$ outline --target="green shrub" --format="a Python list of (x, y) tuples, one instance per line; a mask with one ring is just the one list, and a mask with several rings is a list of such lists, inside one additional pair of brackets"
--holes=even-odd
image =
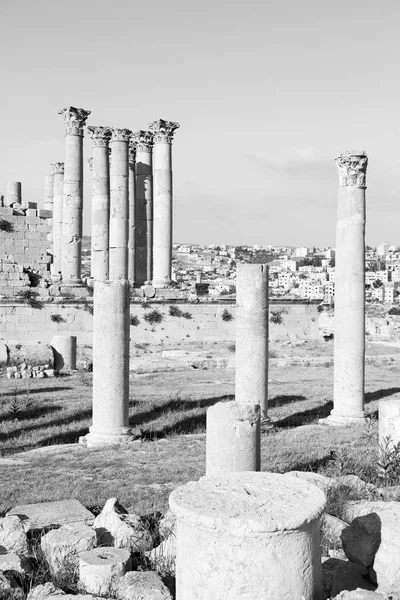
[(130, 325), (133, 326), (138, 326), (140, 322), (139, 317), (138, 319), (137, 315), (131, 315), (130, 318)]
[(163, 319), (163, 315), (159, 310), (155, 309), (148, 313), (144, 316), (144, 320), (151, 325), (153, 325), (161, 323)]
[(284, 323), (284, 321), (282, 315), (283, 310), (277, 310), (273, 311), (273, 309), (271, 312), (269, 322), (275, 324), (280, 325)]
[(190, 312), (186, 311), (182, 313), (182, 317), (186, 319), (192, 319), (192, 314)]
[(233, 316), (232, 313), (225, 308), (223, 312), (221, 317), (223, 321), (228, 322), (232, 321), (233, 320)]
[(182, 317), (184, 313), (180, 310), (178, 306), (174, 305), (170, 305), (172, 306), (169, 306), (169, 315), (175, 317)]
[(59, 314), (52, 314), (50, 318), (52, 322), (59, 323), (65, 322), (65, 319)]
[(13, 230), (13, 224), (5, 219), (0, 219), (0, 230), (3, 231), (8, 232), (12, 232)]

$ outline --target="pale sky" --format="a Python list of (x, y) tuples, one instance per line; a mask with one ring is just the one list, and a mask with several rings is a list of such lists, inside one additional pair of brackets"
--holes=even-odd
[[(21, 180), (25, 199), (43, 204), (45, 174), (51, 172), (50, 164), (64, 159), (64, 126), (57, 111), (70, 105), (92, 110), (87, 124), (146, 129), (149, 122), (161, 118), (181, 123), (173, 144), (174, 193), (174, 241), (200, 243), (310, 245), (335, 245), (337, 178), (334, 156), (347, 149), (367, 150), (369, 161), (367, 177), (367, 241), (371, 246), (383, 241), (400, 244), (400, 77), (400, 5), (398, 0), (201, 0), (153, 0), (149, 2), (111, 0), (0, 0), (0, 81), (1, 97), (0, 193), (5, 193), (6, 181)], [(91, 173), (85, 161), (84, 233), (90, 234)], [(85, 158), (91, 156), (91, 139), (84, 137)]]

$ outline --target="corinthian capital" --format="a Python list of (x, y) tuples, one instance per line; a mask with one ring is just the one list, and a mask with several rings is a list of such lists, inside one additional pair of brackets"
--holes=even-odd
[(130, 137), (132, 133), (129, 129), (124, 129), (112, 128), (111, 131), (112, 132), (111, 137), (111, 142), (118, 141), (130, 142), (129, 141)]
[(153, 144), (154, 139), (152, 133), (148, 131), (141, 130), (132, 134), (131, 139), (131, 143), (135, 145), (137, 151), (151, 152)]
[(366, 188), (366, 175), (368, 160), (367, 155), (365, 151), (346, 151), (336, 156), (338, 157), (335, 158), (339, 174), (339, 186), (342, 187), (353, 186), (361, 188)]
[(93, 146), (100, 147), (108, 147), (111, 137), (111, 128), (106, 126), (88, 126), (87, 129), (89, 136), (92, 140)]
[(132, 135), (129, 140), (129, 163), (135, 163), (136, 161), (136, 143), (133, 138)]
[(53, 174), (64, 174), (64, 162), (57, 162), (52, 164), (51, 165), (53, 171)]
[(157, 121), (155, 121), (149, 124), (149, 129), (154, 135), (154, 143), (163, 142), (172, 143), (175, 131), (177, 129), (180, 127), (179, 123), (167, 121), (160, 119)]
[(71, 106), (58, 111), (58, 114), (62, 115), (64, 119), (66, 134), (78, 135), (83, 137), (84, 133), (83, 128), (89, 115), (91, 114), (91, 111), (85, 110), (86, 109), (76, 108)]

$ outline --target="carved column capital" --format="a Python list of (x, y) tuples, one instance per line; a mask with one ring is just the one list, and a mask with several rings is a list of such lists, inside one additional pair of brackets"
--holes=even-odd
[(83, 128), (89, 115), (92, 112), (81, 108), (76, 108), (71, 106), (58, 111), (58, 114), (63, 115), (66, 134), (77, 135), (83, 137), (84, 133)]
[(64, 174), (64, 162), (58, 162), (51, 164), (54, 176), (56, 174)]
[(131, 143), (135, 145), (137, 151), (151, 152), (154, 140), (154, 135), (149, 131), (141, 130), (132, 134), (131, 139)]
[(339, 186), (342, 187), (352, 186), (360, 188), (366, 188), (366, 175), (368, 160), (367, 155), (365, 151), (346, 151), (338, 155), (335, 158), (339, 174)]
[(131, 130), (123, 128), (122, 129), (118, 128), (112, 128), (111, 131), (111, 142), (118, 141), (130, 142), (129, 141), (130, 137), (132, 133)]
[(134, 163), (136, 162), (136, 143), (132, 136), (131, 136), (129, 140), (129, 163), (133, 164)]
[(154, 143), (172, 143), (175, 131), (180, 127), (179, 123), (167, 121), (160, 119), (149, 124), (149, 130), (153, 133), (154, 137)]
[(88, 126), (87, 129), (89, 136), (92, 140), (93, 146), (100, 147), (108, 147), (111, 137), (112, 132), (110, 127), (106, 126)]

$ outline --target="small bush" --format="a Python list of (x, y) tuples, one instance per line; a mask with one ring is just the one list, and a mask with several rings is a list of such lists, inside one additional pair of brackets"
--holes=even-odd
[(235, 343), (228, 345), (228, 351), (232, 353), (235, 353), (236, 348)]
[(50, 316), (52, 322), (59, 323), (65, 322), (65, 319), (59, 314), (52, 314), (51, 317)]
[(400, 443), (394, 445), (390, 437), (384, 437), (383, 444), (379, 445), (377, 467), (378, 477), (382, 479), (386, 485), (392, 485), (397, 484), (400, 477)]
[(269, 322), (275, 324), (280, 325), (284, 323), (283, 317), (282, 316), (282, 312), (284, 311), (278, 310), (274, 310), (276, 311), (271, 311)]
[(178, 306), (174, 305), (170, 305), (172, 306), (169, 306), (169, 315), (175, 317), (182, 317), (184, 313), (180, 310)]
[(192, 314), (190, 312), (186, 311), (182, 313), (182, 317), (189, 320), (192, 319)]
[(159, 310), (155, 309), (148, 313), (144, 316), (144, 320), (151, 325), (153, 325), (161, 323), (163, 319), (163, 315)]
[(16, 295), (21, 298), (27, 301), (31, 306), (31, 307), (39, 309), (43, 308), (43, 303), (40, 301), (38, 292), (34, 292), (34, 291), (30, 289), (26, 289), (21, 291)]
[(3, 231), (8, 232), (12, 232), (13, 230), (13, 224), (5, 219), (0, 219), (0, 230)]
[(392, 307), (388, 312), (387, 314), (390, 315), (400, 315), (400, 307)]
[(82, 309), (84, 310), (90, 314), (93, 315), (94, 313), (94, 309), (93, 305), (89, 304), (85, 304), (84, 308)]
[(133, 326), (138, 326), (140, 322), (139, 317), (138, 319), (137, 315), (131, 315), (130, 318), (130, 325)]
[(223, 312), (221, 317), (223, 321), (228, 322), (232, 321), (233, 320), (233, 316), (231, 312), (230, 312), (225, 308)]
[(268, 357), (272, 359), (275, 358), (277, 358), (277, 353), (275, 351), (269, 350), (268, 353)]

